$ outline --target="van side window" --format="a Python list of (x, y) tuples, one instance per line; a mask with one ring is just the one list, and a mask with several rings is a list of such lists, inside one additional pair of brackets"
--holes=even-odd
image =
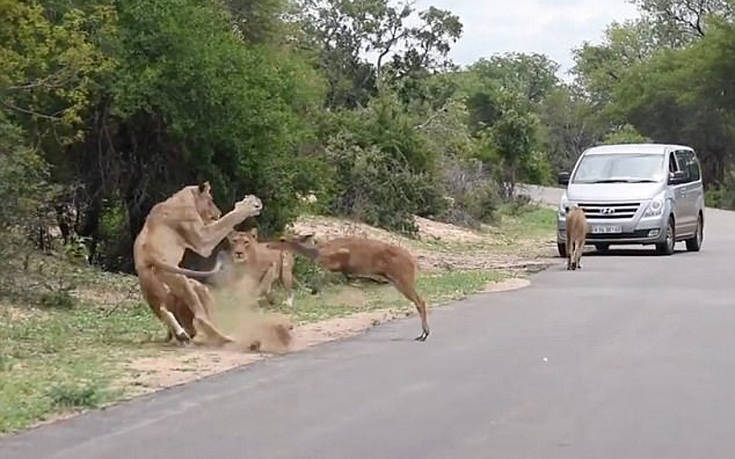
[(673, 153), (670, 153), (669, 158), (669, 172), (671, 173), (675, 172), (679, 170), (677, 166), (675, 157)]
[(689, 161), (688, 160), (688, 155), (692, 153), (688, 151), (678, 151), (674, 153), (680, 170), (684, 172), (686, 176), (686, 179), (684, 183), (688, 183), (693, 181), (690, 170), (688, 166)]
[(699, 164), (693, 152), (688, 152), (687, 154), (688, 162), (688, 166), (690, 178), (693, 181), (697, 181), (701, 179), (701, 172)]

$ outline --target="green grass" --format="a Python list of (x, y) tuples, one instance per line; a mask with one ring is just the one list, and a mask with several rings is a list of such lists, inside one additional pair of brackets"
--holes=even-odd
[(556, 212), (552, 209), (544, 207), (531, 206), (518, 214), (506, 214), (501, 217), (500, 231), (511, 237), (528, 239), (529, 238), (541, 238), (549, 236), (553, 236), (556, 226)]
[(140, 305), (135, 307), (121, 307), (110, 313), (102, 309), (81, 306), (68, 310), (27, 310), (23, 317), (17, 317), (17, 309), (0, 307), (0, 377), (0, 432), (8, 432), (23, 428), (56, 413), (79, 408), (93, 407), (120, 398), (120, 390), (111, 390), (112, 382), (123, 371), (120, 360), (148, 354), (156, 351), (155, 341), (163, 337), (164, 329), (152, 316), (147, 307)]
[[(319, 294), (313, 295), (302, 289), (296, 294), (293, 309), (281, 304), (283, 297), (281, 293), (277, 294), (276, 305), (265, 307), (270, 310), (290, 315), (293, 320), (299, 323), (314, 322), (347, 315), (358, 312), (366, 312), (384, 309), (390, 309), (400, 312), (409, 312), (414, 310), (414, 306), (390, 284), (380, 284), (370, 281), (356, 280), (349, 283), (333, 283), (325, 285)], [(499, 281), (506, 278), (508, 274), (496, 271), (483, 270), (459, 271), (420, 276), (417, 282), (417, 290), (431, 306), (445, 302), (460, 299), (480, 290), (489, 283)]]

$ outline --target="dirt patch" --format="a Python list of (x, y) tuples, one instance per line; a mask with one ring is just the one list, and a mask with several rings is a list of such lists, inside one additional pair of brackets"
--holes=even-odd
[[(421, 271), (428, 272), (450, 270), (496, 269), (512, 269), (523, 264), (530, 265), (542, 258), (552, 256), (555, 245), (551, 241), (541, 242), (537, 241), (521, 242), (511, 240), (486, 225), (482, 231), (476, 231), (419, 217), (416, 220), (419, 230), (418, 240), (409, 239), (362, 223), (327, 217), (302, 216), (291, 226), (291, 230), (298, 234), (314, 234), (317, 239), (329, 239), (346, 236), (363, 237), (379, 240), (408, 249), (417, 259)], [(440, 240), (442, 244), (434, 244)], [(546, 263), (540, 260), (539, 264)]]
[(495, 293), (515, 290), (527, 287), (531, 285), (531, 282), (525, 278), (516, 277), (497, 282), (492, 282), (486, 285), (482, 292), (485, 293)]
[[(159, 356), (142, 358), (132, 361), (128, 366), (131, 376), (129, 380), (122, 382), (121, 387), (129, 387), (128, 394), (134, 396), (193, 381), (234, 368), (259, 361), (273, 354), (250, 352), (236, 345), (221, 349), (215, 349), (194, 345), (182, 347), (172, 345), (169, 349), (163, 350)], [(287, 348), (288, 352), (296, 352), (321, 343), (341, 339), (361, 333), (370, 328), (405, 315), (389, 310), (356, 313), (348, 317), (331, 319), (295, 328), (292, 333), (292, 339)], [(251, 326), (248, 330), (256, 329)]]
[(23, 308), (0, 303), (0, 316), (8, 320), (8, 322), (15, 322), (33, 318), (42, 317), (46, 314), (36, 308)]
[(453, 225), (431, 220), (416, 216), (415, 222), (419, 229), (419, 236), (423, 239), (436, 240), (465, 243), (481, 242), (487, 239), (487, 235), (483, 234), (464, 228)]
[[(189, 382), (234, 368), (259, 361), (273, 354), (249, 352), (242, 346), (236, 345), (221, 349), (214, 349), (194, 345), (182, 348), (174, 345), (162, 352), (159, 356), (142, 358), (128, 364), (132, 378), (122, 384), (132, 389), (127, 392), (131, 395), (138, 395)], [(408, 315), (414, 315), (389, 309), (355, 313), (347, 317), (335, 318), (295, 327), (291, 333), (292, 339), (284, 351), (297, 352), (322, 343), (347, 338), (362, 333), (371, 328)], [(522, 278), (512, 278), (503, 281), (490, 283), (481, 291), (486, 292), (500, 292), (522, 288), (530, 285), (530, 280)], [(252, 338), (254, 333), (262, 333), (263, 327), (250, 326), (235, 328), (241, 330), (249, 330), (248, 339)]]

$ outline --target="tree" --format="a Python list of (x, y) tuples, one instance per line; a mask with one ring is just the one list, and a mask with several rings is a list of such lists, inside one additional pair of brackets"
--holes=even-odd
[[(367, 102), (376, 92), (386, 72), (386, 67), (390, 67), (389, 78), (391, 82), (419, 72), (429, 72), (445, 68), (450, 64), (447, 57), (451, 44), (461, 36), (462, 27), (458, 18), (449, 12), (431, 7), (417, 14), (414, 8), (408, 3), (392, 7), (388, 0), (359, 1), (355, 0), (303, 0), (299, 3), (300, 11), (296, 16), (306, 34), (308, 46), (319, 51), (321, 68), (327, 76), (329, 87), (326, 103), (327, 107), (348, 107), (365, 106)], [(411, 27), (408, 21), (414, 18), (419, 22), (417, 26)]]
[(614, 94), (613, 114), (618, 118), (627, 120), (644, 135), (658, 141), (687, 144), (694, 146), (698, 150), (703, 166), (703, 175), (706, 182), (720, 182), (733, 155), (733, 131), (731, 127), (735, 114), (733, 109), (735, 82), (732, 75), (735, 70), (735, 27), (725, 22), (714, 23), (706, 36), (688, 48), (677, 50), (669, 50), (658, 54), (653, 58), (634, 67), (630, 74), (617, 87)]
[(602, 140), (601, 144), (610, 145), (618, 144), (639, 143), (649, 143), (651, 139), (641, 134), (630, 124), (625, 124), (617, 129), (608, 133)]
[(560, 86), (549, 93), (540, 106), (539, 113), (541, 123), (542, 141), (552, 168), (556, 171), (569, 171), (584, 150), (595, 145), (602, 136), (607, 128), (608, 123), (576, 87)]
[(725, 0), (632, 0), (646, 16), (651, 19), (661, 33), (678, 36), (679, 42), (687, 44), (706, 35), (707, 23), (710, 16), (717, 16), (729, 20), (735, 16), (735, 9), (732, 2)]
[(481, 59), (470, 66), (469, 71), (477, 74), (481, 80), (496, 82), (501, 87), (515, 92), (521, 95), (528, 101), (532, 103), (539, 103), (558, 83), (557, 73), (559, 69), (559, 65), (544, 55), (539, 54), (507, 53), (506, 54), (493, 56), (487, 59)]
[(521, 172), (532, 172), (534, 167), (530, 167), (536, 151), (538, 135), (538, 119), (534, 112), (524, 110), (520, 95), (507, 93), (501, 96), (501, 115), (496, 123), (487, 129), (487, 140), (491, 155), (499, 159), (502, 170), (501, 176), (503, 185), (504, 194), (506, 198), (513, 198), (515, 186), (519, 179), (524, 177)]

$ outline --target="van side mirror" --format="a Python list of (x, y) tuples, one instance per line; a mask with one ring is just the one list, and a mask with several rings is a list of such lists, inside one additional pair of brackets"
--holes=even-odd
[(560, 172), (558, 175), (558, 184), (561, 185), (568, 185), (570, 180), (570, 173), (568, 172)]
[(670, 172), (669, 175), (668, 183), (672, 185), (681, 184), (681, 183), (685, 183), (687, 178), (686, 173), (683, 171), (676, 171), (674, 172)]

